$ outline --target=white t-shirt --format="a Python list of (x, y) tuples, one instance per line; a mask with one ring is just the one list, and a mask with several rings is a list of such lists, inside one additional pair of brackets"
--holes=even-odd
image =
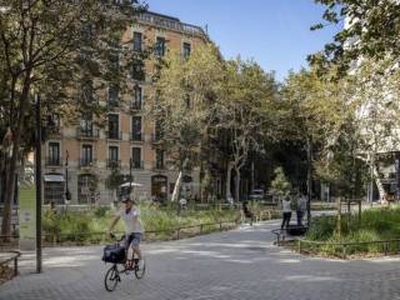
[(283, 212), (290, 212), (292, 211), (291, 206), (291, 201), (289, 201), (283, 200), (282, 202)]
[(132, 209), (127, 214), (125, 208), (121, 209), (117, 214), (124, 222), (125, 228), (125, 232), (126, 234), (137, 233), (142, 233), (144, 232), (144, 228), (140, 218), (140, 212), (139, 208), (134, 208), (133, 206)]

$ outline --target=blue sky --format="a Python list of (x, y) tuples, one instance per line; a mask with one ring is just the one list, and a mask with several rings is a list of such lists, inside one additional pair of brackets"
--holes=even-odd
[(146, 0), (151, 11), (169, 15), (179, 18), (183, 22), (198, 25), (204, 28), (207, 24), (211, 39), (218, 44), (225, 58), (233, 58), (239, 55), (244, 59), (254, 58), (266, 71), (274, 70), (278, 80), (282, 80), (290, 69), (297, 70), (302, 66), (307, 67), (306, 56), (311, 53), (321, 50), (326, 42), (331, 41), (333, 36), (341, 28), (332, 26), (326, 29), (315, 31), (309, 31), (310, 26), (322, 20), (323, 6), (315, 4), (313, 0)]

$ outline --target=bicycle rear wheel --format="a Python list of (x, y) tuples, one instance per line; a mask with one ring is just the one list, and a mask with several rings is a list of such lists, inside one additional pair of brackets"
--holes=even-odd
[(104, 279), (105, 287), (107, 291), (111, 292), (115, 289), (117, 285), (120, 280), (119, 272), (117, 268), (117, 265), (113, 265), (107, 272)]
[(144, 257), (142, 255), (142, 258), (136, 263), (134, 267), (135, 273), (135, 277), (138, 279), (142, 279), (144, 277), (146, 270), (146, 261)]

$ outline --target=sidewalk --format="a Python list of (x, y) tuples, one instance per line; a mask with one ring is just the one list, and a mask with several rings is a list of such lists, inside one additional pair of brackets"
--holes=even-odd
[(400, 287), (397, 282), (400, 277), (400, 267), (390, 259), (359, 261), (325, 260), (301, 256), (295, 253), (273, 246), (274, 236), (270, 233), (271, 229), (279, 227), (281, 220), (275, 220), (254, 227), (244, 226), (236, 230), (201, 236), (185, 240), (142, 245), (147, 259), (148, 271), (145, 278), (139, 281), (132, 276), (122, 277), (122, 282), (112, 294), (104, 289), (103, 279), (108, 266), (101, 262), (102, 247), (62, 248), (44, 249), (44, 274), (29, 274), (34, 268), (34, 254), (25, 254), (21, 265), (22, 275), (12, 281), (0, 286), (0, 299), (5, 300), (90, 299), (116, 299), (120, 300), (129, 299), (141, 300), (186, 299), (196, 300), (205, 299), (224, 299), (228, 300), (243, 299), (281, 299), (290, 300), (307, 299), (311, 300), (338, 299), (367, 299), (393, 300), (400, 299)]

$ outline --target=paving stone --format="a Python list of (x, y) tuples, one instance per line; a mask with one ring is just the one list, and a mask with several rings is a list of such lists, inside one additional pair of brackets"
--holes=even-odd
[(0, 287), (0, 299), (37, 300), (113, 299), (158, 300), (162, 299), (215, 300), (256, 299), (314, 300), (377, 299), (400, 300), (400, 286), (398, 282), (400, 276), (399, 259), (384, 259), (351, 261), (333, 260), (305, 257), (273, 245), (274, 237), (269, 231), (279, 226), (279, 222), (274, 221), (252, 227), (246, 226), (237, 230), (202, 236), (179, 241), (156, 243), (142, 245), (147, 261), (148, 271), (144, 279), (138, 281), (133, 274), (124, 277), (114, 292), (107, 292), (104, 287), (104, 274), (111, 265), (101, 262), (102, 247), (86, 247), (50, 248), (44, 249), (43, 274), (32, 274), (35, 268), (35, 260), (34, 253), (24, 253), (21, 263), (21, 275)]

